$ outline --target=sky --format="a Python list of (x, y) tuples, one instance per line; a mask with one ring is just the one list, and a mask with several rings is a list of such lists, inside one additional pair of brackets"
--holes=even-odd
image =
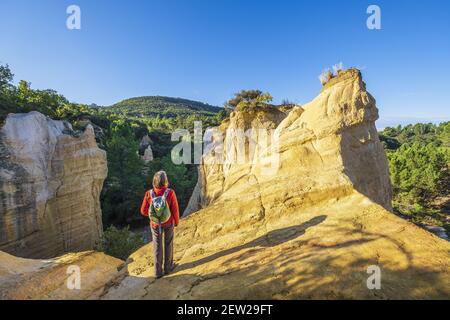
[[(318, 76), (324, 69), (342, 61), (344, 67), (357, 67), (361, 69), (369, 92), (376, 98), (381, 118), (378, 126), (406, 122), (450, 120), (450, 1), (382, 1), (376, 0), (306, 1), (218, 0), (160, 0), (156, 1), (90, 0), (0, 0), (0, 64), (9, 64), (15, 75), (15, 83), (22, 79), (30, 81), (35, 89), (54, 89), (74, 102), (103, 105), (110, 105), (123, 99), (137, 96), (158, 95), (181, 97), (221, 105), (240, 89), (260, 89), (271, 93), (276, 104), (285, 99), (301, 104), (307, 103), (319, 93), (321, 88)], [(67, 7), (74, 4), (81, 8), (81, 30), (70, 30), (66, 27)], [(370, 15), (366, 11), (370, 4), (377, 4), (381, 10), (381, 30), (370, 30), (365, 23)]]

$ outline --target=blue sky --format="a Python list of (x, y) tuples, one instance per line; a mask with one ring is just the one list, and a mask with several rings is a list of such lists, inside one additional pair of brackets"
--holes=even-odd
[[(381, 1), (375, 0), (307, 1), (215, 0), (108, 1), (102, 0), (50, 0), (46, 1), (0, 0), (0, 63), (9, 63), (16, 76), (15, 80), (25, 79), (32, 82), (33, 88), (52, 88), (64, 94), (70, 101), (108, 105), (129, 97), (145, 95), (164, 95), (188, 98), (219, 105), (241, 89), (259, 88), (272, 94), (276, 103), (286, 98), (301, 104), (305, 103), (316, 96), (321, 87), (318, 76), (323, 69), (342, 61), (345, 67), (355, 66), (361, 68), (369, 91), (376, 97), (382, 121), (425, 119), (450, 119), (450, 35), (450, 1)], [(366, 9), (372, 3), (381, 7), (382, 30), (369, 30), (366, 26)], [(81, 7), (81, 30), (67, 30), (66, 25), (66, 9), (71, 3)]]

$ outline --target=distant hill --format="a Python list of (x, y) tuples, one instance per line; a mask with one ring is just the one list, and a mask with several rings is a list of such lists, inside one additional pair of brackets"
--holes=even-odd
[(124, 100), (106, 108), (110, 109), (111, 111), (129, 114), (136, 116), (150, 116), (173, 117), (186, 115), (213, 115), (219, 112), (222, 108), (196, 101), (186, 99), (160, 96), (145, 96), (143, 97), (137, 97)]

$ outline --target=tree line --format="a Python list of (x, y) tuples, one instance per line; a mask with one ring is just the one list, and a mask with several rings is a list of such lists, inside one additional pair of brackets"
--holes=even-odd
[[(168, 173), (172, 188), (176, 191), (180, 204), (181, 211), (186, 206), (197, 181), (197, 171), (194, 165), (173, 164), (170, 157), (170, 152), (175, 142), (171, 142), (171, 132), (177, 128), (193, 128), (193, 121), (202, 121), (204, 127), (218, 125), (225, 116), (227, 112), (215, 112), (214, 107), (204, 104), (193, 102), (192, 112), (174, 116), (166, 110), (179, 110), (181, 105), (185, 105), (190, 100), (178, 99), (165, 99), (163, 111), (155, 116), (141, 115), (130, 115), (131, 106), (122, 109), (118, 106), (111, 108), (92, 106), (84, 104), (71, 103), (62, 95), (53, 90), (35, 90), (28, 81), (20, 80), (17, 85), (13, 84), (14, 75), (8, 65), (0, 65), (0, 122), (4, 121), (9, 113), (24, 113), (32, 111), (37, 111), (55, 120), (64, 120), (71, 123), (75, 134), (82, 131), (88, 123), (94, 126), (97, 141), (100, 148), (106, 150), (108, 163), (108, 174), (101, 195), (102, 217), (105, 228), (114, 225), (120, 227), (129, 225), (133, 227), (148, 223), (140, 217), (139, 208), (145, 191), (151, 187), (151, 183), (154, 172), (163, 169)], [(154, 160), (147, 164), (140, 157), (139, 143), (144, 136), (149, 136), (153, 142), (151, 146), (154, 156)], [(139, 99), (140, 107), (144, 108), (143, 101)], [(204, 106), (204, 113), (199, 109)], [(171, 108), (170, 103), (176, 104)]]
[(378, 134), (385, 148), (388, 157), (391, 181), (394, 193), (393, 205), (395, 212), (419, 224), (431, 224), (444, 227), (450, 235), (450, 226), (448, 220), (450, 196), (450, 122), (445, 122), (438, 125), (432, 124), (419, 124), (386, 128)]

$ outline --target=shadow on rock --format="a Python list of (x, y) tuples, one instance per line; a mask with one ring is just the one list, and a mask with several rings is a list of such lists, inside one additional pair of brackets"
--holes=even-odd
[(249, 242), (242, 245), (223, 250), (211, 255), (190, 263), (180, 265), (173, 271), (177, 272), (195, 267), (205, 263), (207, 263), (224, 256), (232, 254), (242, 250), (259, 246), (260, 247), (273, 247), (297, 238), (304, 234), (307, 229), (317, 225), (326, 220), (327, 216), (326, 215), (322, 215), (313, 218), (310, 220), (299, 225), (278, 229), (271, 231), (264, 235)]

